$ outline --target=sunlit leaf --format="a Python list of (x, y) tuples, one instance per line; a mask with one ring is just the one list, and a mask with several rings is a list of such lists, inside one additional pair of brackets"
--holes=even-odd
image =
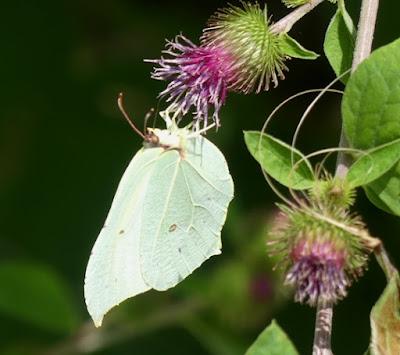
[(350, 168), (347, 175), (347, 179), (352, 186), (355, 187), (367, 184), (375, 180), (384, 174), (394, 166), (400, 159), (400, 138), (392, 142), (372, 149), (368, 151), (357, 160)]
[[(351, 146), (358, 149), (366, 150), (380, 146), (400, 138), (400, 65), (400, 40), (396, 40), (390, 44), (378, 49), (372, 53), (370, 57), (363, 61), (352, 75), (347, 84), (342, 104), (342, 110), (345, 134)], [(370, 201), (379, 206), (387, 206), (391, 213), (400, 215), (400, 166), (396, 165), (378, 179), (367, 186), (368, 196), (374, 196)]]
[(397, 163), (394, 167), (378, 179), (367, 185), (366, 188), (368, 192), (367, 195), (373, 194), (373, 199), (370, 201), (378, 207), (386, 211), (396, 215), (400, 216), (400, 163)]
[(396, 40), (390, 44), (380, 48), (372, 53), (370, 57), (363, 61), (352, 75), (347, 85), (343, 99), (342, 106), (345, 133), (352, 147), (360, 149), (370, 149), (395, 140), (400, 138), (400, 64), (400, 40)]
[(371, 202), (377, 207), (382, 210), (388, 213), (393, 214), (393, 213), (390, 207), (383, 202), (381, 198), (377, 195), (373, 189), (367, 185), (363, 187), (366, 194), (366, 195), (370, 201)]
[[(252, 155), (260, 164), (265, 171), (280, 183), (288, 187), (301, 190), (309, 188), (313, 186), (314, 180), (312, 168), (310, 164), (298, 150), (292, 148), (287, 144), (272, 136), (255, 131), (248, 131), (244, 133), (246, 145)], [(292, 161), (293, 154), (293, 163)]]
[(282, 38), (280, 45), (282, 49), (285, 53), (291, 57), (296, 58), (309, 60), (313, 60), (319, 57), (320, 56), (316, 53), (303, 47), (302, 45), (288, 35), (287, 34), (283, 34), (281, 38)]
[(274, 319), (269, 326), (262, 332), (251, 346), (247, 351), (245, 355), (299, 355), (293, 344), (288, 337), (284, 331), (278, 325)]
[(370, 321), (371, 319), (371, 344), (370, 349), (371, 355), (396, 355), (400, 354), (400, 295), (399, 281), (400, 282), (398, 273), (395, 273), (391, 278), (383, 293), (371, 311)]
[[(339, 76), (349, 69), (351, 68), (355, 41), (355, 31), (353, 23), (343, 4), (343, 5), (339, 7), (337, 11), (331, 20), (325, 35), (324, 46), (324, 51), (327, 58), (337, 76)], [(349, 75), (345, 75), (341, 80), (347, 82)]]

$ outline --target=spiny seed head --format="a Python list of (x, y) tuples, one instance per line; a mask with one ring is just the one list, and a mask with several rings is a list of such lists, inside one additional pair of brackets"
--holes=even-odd
[(279, 78), (284, 79), (283, 71), (287, 69), (284, 62), (288, 57), (283, 48), (283, 36), (271, 32), (266, 10), (262, 10), (258, 4), (249, 4), (242, 2), (242, 7), (232, 6), (218, 11), (209, 19), (208, 28), (204, 29), (200, 47), (194, 44), (182, 35), (177, 36), (174, 41), (168, 41), (162, 57), (156, 60), (146, 60), (156, 64), (152, 74), (152, 78), (169, 82), (166, 89), (160, 93), (160, 97), (166, 97), (169, 104), (168, 110), (183, 115), (193, 109), (196, 128), (201, 121), (206, 128), (210, 117), (219, 126), (219, 112), (225, 101), (229, 90), (246, 93), (254, 91), (268, 90), (271, 80), (276, 87)]
[(319, 202), (313, 201), (311, 196), (310, 204), (294, 207), (280, 206), (281, 214), (272, 232), (269, 242), (269, 254), (279, 256), (281, 266), (286, 270), (285, 283), (293, 286), (295, 290), (295, 301), (315, 306), (320, 301), (324, 303), (334, 303), (346, 296), (347, 290), (351, 283), (361, 275), (366, 266), (370, 250), (368, 245), (359, 235), (368, 235), (364, 225), (359, 217), (350, 214), (347, 209), (342, 207), (332, 208), (330, 203), (326, 204)]
[(228, 87), (232, 90), (245, 93), (249, 93), (253, 91), (259, 92), (263, 90), (268, 90), (271, 80), (276, 87), (278, 84), (278, 78), (284, 79), (283, 71), (287, 69), (284, 62), (288, 57), (281, 47), (281, 37), (277, 34), (271, 33), (266, 8), (263, 11), (258, 4), (251, 4), (242, 2), (241, 7), (231, 5), (227, 8), (218, 11), (209, 19), (208, 26), (203, 32), (202, 41), (202, 46), (215, 46), (224, 48), (232, 57), (234, 61), (234, 69), (237, 75), (229, 81)]
[(341, 208), (347, 208), (351, 206), (354, 202), (355, 196), (355, 190), (350, 186), (346, 180), (334, 177), (326, 176), (325, 179), (316, 181), (311, 190), (310, 189), (310, 194), (314, 202), (324, 206), (326, 208), (330, 207), (334, 209)]

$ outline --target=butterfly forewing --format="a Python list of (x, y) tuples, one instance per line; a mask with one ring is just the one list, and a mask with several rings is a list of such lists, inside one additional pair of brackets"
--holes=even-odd
[(120, 182), (105, 224), (100, 233), (93, 248), (86, 271), (85, 280), (85, 298), (88, 310), (96, 325), (100, 326), (104, 315), (112, 308), (124, 300), (151, 289), (143, 280), (139, 260), (139, 248), (141, 225), (143, 214), (143, 203), (154, 165), (163, 150), (159, 148), (152, 149), (142, 149), (135, 155), (125, 172)]

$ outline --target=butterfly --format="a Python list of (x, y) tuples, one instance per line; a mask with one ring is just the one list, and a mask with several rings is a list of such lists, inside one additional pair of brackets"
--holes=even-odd
[[(174, 118), (170, 117), (168, 112), (164, 112), (163, 117), (167, 125), (166, 129), (147, 128), (146, 133), (141, 135), (144, 140), (144, 145), (134, 156), (121, 178), (108, 215), (92, 250), (86, 269), (84, 291), (87, 308), (96, 326), (101, 326), (104, 315), (115, 306), (127, 299), (152, 289), (163, 291), (173, 287), (188, 276), (206, 260), (212, 256), (221, 253), (221, 231), (226, 219), (228, 205), (233, 197), (233, 182), (224, 156), (216, 146), (198, 132), (194, 132), (187, 127), (179, 128)], [(130, 123), (134, 126), (123, 108), (121, 95), (118, 101), (121, 110)]]

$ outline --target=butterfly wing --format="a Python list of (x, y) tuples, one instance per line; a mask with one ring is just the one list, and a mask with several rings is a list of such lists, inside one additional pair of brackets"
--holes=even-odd
[(213, 144), (203, 137), (199, 136), (188, 141), (185, 147), (185, 155), (183, 160), (177, 150), (166, 151), (156, 163), (153, 171), (149, 179), (148, 189), (144, 200), (142, 220), (142, 237), (140, 241), (140, 259), (142, 274), (145, 281), (149, 286), (157, 290), (165, 290), (174, 286), (190, 274), (210, 257), (221, 253), (221, 230), (226, 218), (227, 208), (233, 196), (233, 183), (224, 156)]
[(120, 182), (110, 210), (105, 223), (94, 245), (86, 270), (84, 292), (88, 310), (96, 326), (100, 326), (104, 315), (112, 308), (126, 299), (151, 289), (144, 280), (140, 269), (139, 254), (139, 246), (142, 227), (141, 223), (144, 212), (143, 206), (147, 189), (155, 166), (163, 150), (162, 148), (141, 149), (131, 161)]

